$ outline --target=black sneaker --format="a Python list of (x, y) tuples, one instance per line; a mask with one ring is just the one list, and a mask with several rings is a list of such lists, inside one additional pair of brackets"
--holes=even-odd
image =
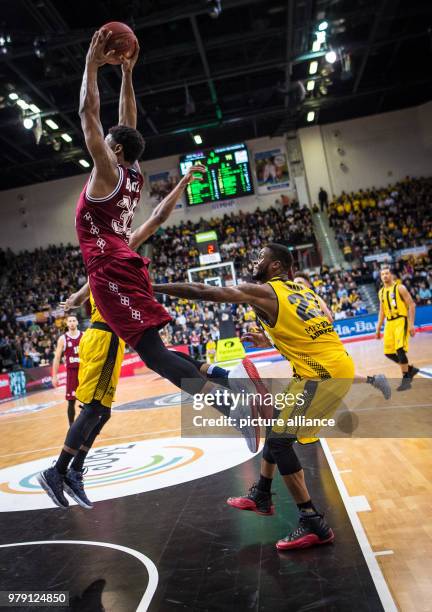
[(64, 483), (64, 478), (54, 465), (53, 467), (41, 472), (37, 476), (37, 480), (40, 485), (45, 491), (56, 505), (63, 508), (67, 508), (70, 504), (64, 495), (63, 489)]
[(409, 365), (408, 370), (408, 375), (411, 380), (418, 374), (420, 370), (414, 366), (413, 365)]
[(397, 391), (404, 391), (410, 389), (412, 385), (411, 384), (412, 379), (410, 375), (409, 374), (405, 375), (404, 375), (399, 386), (397, 387)]
[(272, 497), (273, 493), (263, 491), (257, 488), (257, 484), (255, 482), (249, 490), (249, 493), (243, 497), (231, 497), (227, 499), (227, 504), (238, 509), (256, 512), (257, 514), (269, 516), (275, 513), (274, 505), (272, 503)]
[(88, 509), (92, 509), (93, 505), (86, 495), (85, 490), (84, 492), (83, 475), (86, 470), (80, 471), (69, 468), (64, 479), (64, 491), (82, 507)]
[(333, 532), (324, 519), (324, 514), (300, 512), (299, 525), (297, 529), (287, 536), (276, 543), (276, 548), (281, 551), (302, 548), (307, 548), (316, 545), (324, 544), (333, 542), (335, 537)]

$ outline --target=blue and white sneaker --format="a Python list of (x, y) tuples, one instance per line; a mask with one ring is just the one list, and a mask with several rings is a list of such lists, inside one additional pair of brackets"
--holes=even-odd
[(39, 473), (36, 478), (38, 482), (52, 500), (58, 507), (65, 508), (69, 507), (69, 503), (65, 496), (63, 491), (64, 481), (64, 476), (59, 472), (55, 466)]
[(69, 468), (64, 478), (64, 489), (67, 494), (82, 507), (86, 509), (92, 509), (93, 505), (85, 493), (83, 481), (83, 475), (87, 470), (80, 471)]

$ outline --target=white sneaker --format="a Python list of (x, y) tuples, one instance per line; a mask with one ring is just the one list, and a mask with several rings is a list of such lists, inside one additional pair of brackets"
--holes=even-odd
[(252, 453), (256, 453), (258, 449), (260, 440), (260, 426), (249, 424), (240, 426), (240, 419), (258, 419), (258, 411), (253, 400), (249, 401), (249, 402), (241, 397), (236, 409), (230, 411), (230, 418), (236, 423), (234, 426), (243, 436), (249, 449)]
[(256, 395), (258, 400), (258, 411), (260, 415), (265, 418), (271, 418), (273, 414), (273, 405), (267, 406), (264, 402), (264, 396), (270, 392), (261, 378), (259, 373), (255, 365), (250, 359), (246, 357), (236, 366), (230, 370), (228, 378), (228, 384), (233, 391), (238, 393), (242, 392)]

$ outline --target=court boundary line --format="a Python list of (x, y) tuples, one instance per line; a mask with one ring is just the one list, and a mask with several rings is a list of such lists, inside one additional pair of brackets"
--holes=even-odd
[(35, 541), (6, 544), (1, 544), (0, 548), (10, 548), (20, 546), (45, 545), (56, 544), (71, 544), (97, 546), (114, 549), (128, 554), (138, 559), (146, 568), (148, 575), (148, 584), (140, 601), (136, 610), (138, 612), (146, 612), (151, 603), (157, 588), (159, 581), (159, 574), (156, 566), (152, 560), (142, 553), (134, 549), (124, 546), (112, 543), (81, 540), (43, 540), (39, 541)]
[(372, 579), (385, 612), (399, 612), (386, 580), (379, 565), (363, 526), (357, 513), (352, 506), (350, 497), (342, 478), (339, 473), (337, 466), (327, 442), (326, 438), (320, 438), (320, 444), (325, 455), (343, 503), (349, 518)]

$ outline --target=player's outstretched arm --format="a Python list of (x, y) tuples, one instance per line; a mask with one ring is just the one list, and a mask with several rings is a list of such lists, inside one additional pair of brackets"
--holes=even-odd
[(103, 197), (110, 193), (117, 183), (118, 177), (117, 162), (115, 154), (109, 149), (104, 140), (103, 130), (100, 118), (100, 102), (97, 78), (99, 68), (106, 63), (113, 51), (105, 52), (105, 45), (112, 32), (98, 30), (93, 37), (86, 58), (86, 63), (80, 93), (80, 99), (79, 114), (87, 148), (93, 160), (95, 169), (91, 177), (89, 184), (90, 195), (94, 197)]
[(152, 235), (156, 232), (159, 227), (168, 219), (178, 201), (189, 183), (195, 181), (203, 181), (202, 175), (206, 173), (206, 168), (202, 165), (198, 165), (190, 167), (187, 173), (174, 188), (155, 208), (149, 219), (145, 222), (132, 233), (129, 241), (129, 245), (131, 249), (135, 250)]
[(153, 285), (154, 292), (166, 294), (176, 297), (220, 303), (243, 303), (252, 305), (257, 307), (264, 312), (269, 312), (269, 305), (276, 300), (275, 295), (271, 287), (265, 284), (261, 285), (250, 283), (246, 283), (233, 287), (217, 287), (203, 283), (177, 283), (157, 284)]
[(405, 303), (408, 308), (408, 331), (412, 337), (415, 335), (415, 312), (416, 306), (414, 301), (411, 295), (407, 289), (404, 285), (398, 285), (398, 290), (401, 297)]
[(133, 86), (132, 73), (138, 58), (139, 52), (139, 46), (137, 42), (134, 54), (131, 58), (121, 57), (122, 63), (122, 79), (119, 104), (119, 125), (130, 127), (136, 129), (137, 125), (137, 110), (135, 94)]

